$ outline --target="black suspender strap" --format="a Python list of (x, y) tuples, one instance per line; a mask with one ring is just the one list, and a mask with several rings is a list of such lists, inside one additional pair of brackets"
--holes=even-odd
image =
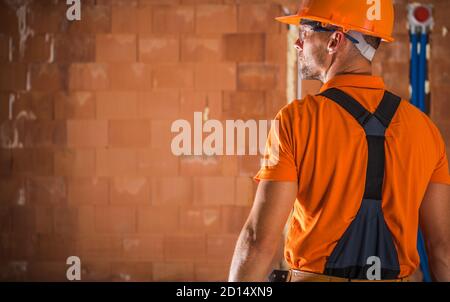
[(393, 94), (388, 91), (385, 91), (383, 98), (379, 105), (374, 114), (386, 128), (388, 128), (400, 104), (401, 100), (401, 98)]
[(342, 91), (338, 89), (334, 88), (330, 88), (319, 95), (324, 96), (332, 100), (337, 103), (342, 107), (349, 113), (362, 125), (365, 123), (366, 119), (370, 116), (370, 112), (365, 109), (362, 105), (353, 98)]
[(382, 207), (382, 194), (385, 169), (385, 133), (391, 122), (401, 102), (400, 98), (386, 91), (376, 111), (372, 114), (353, 98), (337, 88), (331, 88), (320, 94), (338, 104), (354, 117), (365, 131), (368, 148), (368, 159), (364, 195), (358, 213), (337, 243), (325, 266), (324, 273), (330, 275), (347, 278), (366, 279), (368, 267), (366, 261), (371, 256), (376, 256), (382, 259), (381, 279), (396, 279), (400, 271), (397, 252), (390, 232), (384, 219)]
[(366, 180), (364, 198), (368, 199), (381, 200), (383, 180), (384, 180), (384, 163), (385, 165), (384, 137), (386, 128), (389, 127), (391, 121), (400, 103), (401, 99), (390, 92), (386, 91), (379, 105), (373, 115), (351, 96), (336, 88), (331, 88), (320, 94), (328, 98), (338, 104), (354, 117), (365, 130), (368, 144), (368, 164), (366, 174)]

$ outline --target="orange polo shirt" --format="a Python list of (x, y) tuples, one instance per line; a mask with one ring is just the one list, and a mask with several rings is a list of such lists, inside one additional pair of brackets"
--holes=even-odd
[[(298, 191), (285, 244), (285, 258), (291, 268), (323, 274), (327, 258), (331, 254), (337, 243), (356, 215), (361, 203), (364, 190), (368, 156), (367, 142), (364, 130), (353, 117), (337, 104), (325, 97), (308, 95), (303, 100), (296, 100), (282, 109), (275, 118), (279, 121), (279, 134), (269, 136), (266, 157), (275, 161), (275, 165), (263, 166), (254, 179), (259, 180), (293, 181), (298, 182)], [(393, 236), (400, 264), (400, 277), (410, 276), (419, 265), (419, 257), (416, 246), (419, 215), (419, 208), (429, 182), (450, 184), (450, 179), (444, 141), (439, 131), (430, 118), (407, 101), (403, 99), (386, 133), (385, 146), (385, 175), (382, 198), (382, 207), (386, 223)], [(373, 113), (381, 101), (385, 87), (383, 80), (379, 77), (358, 75), (339, 75), (322, 86), (321, 92), (333, 87), (338, 88), (353, 97), (368, 110)], [(278, 152), (271, 152), (275, 143), (279, 144)]]

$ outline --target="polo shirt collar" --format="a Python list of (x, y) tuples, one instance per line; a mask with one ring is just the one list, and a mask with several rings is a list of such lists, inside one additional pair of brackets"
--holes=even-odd
[(346, 75), (338, 75), (331, 79), (327, 82), (321, 87), (320, 92), (321, 93), (325, 91), (330, 88), (347, 87), (353, 87), (371, 89), (385, 89), (385, 84), (382, 78), (377, 76), (367, 75), (344, 74)]

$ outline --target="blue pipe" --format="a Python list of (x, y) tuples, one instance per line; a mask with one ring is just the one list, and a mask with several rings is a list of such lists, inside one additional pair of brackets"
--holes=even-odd
[(418, 91), (418, 106), (421, 111), (425, 112), (425, 91), (426, 69), (426, 62), (427, 58), (426, 54), (427, 52), (427, 48), (428, 34), (425, 32), (420, 34), (420, 45), (419, 64), (419, 68)]
[[(411, 103), (417, 107), (422, 111), (425, 112), (425, 85), (427, 70), (427, 55), (428, 33), (418, 33), (414, 31), (410, 33), (411, 49), (410, 72), (411, 90), (412, 88), (411, 99)], [(423, 276), (423, 281), (430, 282), (431, 278), (429, 269), (428, 260), (426, 252), (422, 234), (419, 228), (418, 233), (417, 248), (420, 258), (420, 265)], [(419, 52), (419, 41), (420, 43), (420, 55)]]
[(411, 66), (410, 70), (411, 80), (410, 78), (411, 83), (411, 87), (412, 91), (411, 96), (411, 103), (416, 106), (418, 105), (417, 97), (418, 71), (418, 38), (417, 33), (413, 32), (410, 33), (411, 47), (411, 57), (410, 62)]

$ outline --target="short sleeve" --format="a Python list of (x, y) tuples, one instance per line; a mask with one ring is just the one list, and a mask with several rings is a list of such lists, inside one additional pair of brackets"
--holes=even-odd
[(440, 134), (439, 137), (439, 152), (440, 156), (435, 168), (431, 177), (430, 182), (437, 183), (441, 183), (445, 184), (450, 185), (450, 177), (449, 173), (448, 156), (447, 158), (445, 143)]
[(294, 154), (293, 141), (292, 120), (288, 110), (281, 110), (273, 121), (269, 133), (267, 140), (263, 159), (261, 164), (261, 168), (254, 179), (258, 181), (261, 180), (288, 181), (297, 181), (297, 171)]

